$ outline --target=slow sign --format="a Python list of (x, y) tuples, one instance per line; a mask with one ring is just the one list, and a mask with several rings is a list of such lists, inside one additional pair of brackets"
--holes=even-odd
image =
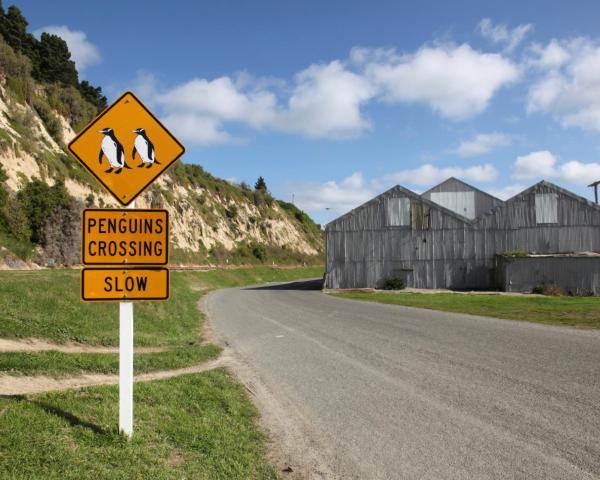
[(149, 265), (166, 265), (168, 261), (169, 231), (169, 215), (167, 210), (137, 209), (85, 209), (82, 215), (82, 264), (91, 265), (138, 264)]
[(83, 300), (90, 301), (99, 301), (124, 300), (128, 301), (151, 300), (166, 300), (169, 296), (169, 270), (165, 268), (154, 268), (136, 267), (128, 268), (114, 267), (112, 268), (84, 268), (81, 272), (81, 295)]

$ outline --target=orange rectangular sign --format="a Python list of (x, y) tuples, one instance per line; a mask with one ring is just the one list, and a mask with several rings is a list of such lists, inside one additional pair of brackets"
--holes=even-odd
[(118, 267), (108, 267), (106, 268), (84, 268), (81, 272), (81, 297), (83, 301), (127, 301), (150, 300), (167, 300), (169, 296), (169, 269), (158, 267), (153, 268), (135, 267), (130, 268)]
[(125, 264), (166, 265), (168, 261), (169, 233), (169, 216), (167, 210), (137, 209), (84, 209), (82, 219), (82, 263), (88, 265), (112, 265)]

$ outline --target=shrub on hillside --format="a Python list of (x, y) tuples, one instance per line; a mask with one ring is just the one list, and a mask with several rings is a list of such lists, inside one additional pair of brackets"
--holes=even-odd
[(62, 127), (60, 121), (46, 101), (38, 97), (33, 99), (33, 106), (44, 124), (50, 136), (54, 139), (56, 143), (60, 145), (63, 143), (62, 134)]
[(72, 199), (62, 182), (56, 182), (53, 186), (49, 186), (44, 182), (38, 179), (34, 179), (26, 184), (24, 188), (19, 191), (18, 198), (23, 207), (31, 233), (30, 239), (33, 243), (44, 244), (44, 227), (48, 219), (56, 209), (67, 206)]

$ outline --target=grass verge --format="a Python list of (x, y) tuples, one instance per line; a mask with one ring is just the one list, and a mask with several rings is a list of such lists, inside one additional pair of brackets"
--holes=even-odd
[[(116, 374), (119, 370), (119, 361), (118, 354), (78, 353), (65, 353), (54, 351), (45, 351), (41, 352), (20, 352), (0, 353), (0, 372), (12, 375), (45, 375), (54, 377), (71, 376), (83, 373)], [(182, 368), (197, 364), (217, 357), (222, 350), (216, 345), (203, 345), (190, 347), (175, 348), (164, 352), (135, 354), (134, 359), (134, 372), (138, 374), (162, 370), (168, 370)]]
[(276, 474), (265, 460), (263, 435), (254, 427), (256, 412), (246, 397), (243, 388), (237, 384), (222, 369), (209, 372), (144, 383), (135, 384), (135, 433), (132, 441), (126, 441), (116, 430), (115, 420), (118, 416), (118, 387), (108, 386), (22, 397), (0, 397), (0, 479), (91, 479), (97, 480), (138, 479), (156, 480), (192, 478), (197, 479), (276, 479)]
[(339, 292), (331, 295), (343, 298), (399, 305), (443, 311), (478, 315), (547, 324), (589, 328), (600, 328), (600, 298), (592, 297), (572, 297), (516, 296), (444, 293), (436, 294), (402, 293)]
[[(79, 272), (75, 270), (44, 270), (40, 271), (0, 272), (0, 338), (20, 338), (33, 337), (51, 340), (60, 343), (71, 341), (94, 345), (118, 346), (118, 303), (82, 303), (79, 298)], [(135, 304), (135, 346), (180, 346), (198, 342), (200, 323), (197, 302), (204, 293), (213, 289), (276, 281), (282, 281), (321, 276), (323, 271), (321, 267), (280, 269), (264, 267), (253, 267), (227, 270), (171, 272), (171, 300), (163, 302), (143, 302)]]

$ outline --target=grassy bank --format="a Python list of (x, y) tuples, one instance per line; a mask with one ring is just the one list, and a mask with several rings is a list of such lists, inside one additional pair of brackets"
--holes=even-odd
[(109, 386), (24, 397), (0, 397), (0, 479), (88, 479), (101, 480), (150, 479), (154, 480), (191, 478), (211, 480), (252, 479), (272, 479), (277, 477), (265, 459), (263, 435), (254, 426), (256, 412), (246, 397), (242, 387), (236, 384), (223, 370), (214, 371), (135, 385), (135, 435), (130, 443), (118, 434), (116, 426), (118, 415), (118, 387)]
[(600, 298), (588, 297), (505, 296), (501, 295), (464, 294), (444, 293), (437, 294), (365, 292), (343, 292), (331, 294), (343, 298), (392, 304), (443, 311), (478, 315), (548, 324), (590, 328), (600, 328)]
[[(278, 477), (266, 460), (264, 438), (255, 425), (256, 412), (242, 387), (223, 370), (212, 371), (135, 385), (135, 431), (132, 441), (126, 441), (117, 431), (118, 409), (118, 386), (106, 386), (27, 396), (0, 396), (0, 478), (5, 479), (183, 479), (273, 479)], [(135, 306), (135, 345), (167, 347), (164, 352), (135, 354), (135, 373), (185, 367), (216, 357), (220, 347), (203, 344), (200, 335), (203, 318), (197, 307), (198, 300), (211, 289), (322, 276), (321, 268), (300, 268), (278, 269), (258, 267), (204, 272), (172, 272), (171, 298), (168, 302), (140, 303)], [(27, 272), (0, 272), (0, 336), (7, 338), (32, 337), (58, 342), (80, 342), (84, 344), (118, 346), (118, 306), (114, 304), (83, 304), (78, 299), (79, 284), (78, 271), (46, 270)], [(115, 354), (46, 352), (0, 353), (0, 373), (61, 376), (85, 373), (117, 373), (119, 357)]]
[[(0, 272), (0, 338), (22, 338), (33, 337), (46, 339), (61, 343), (71, 341), (94, 345), (118, 346), (118, 303), (82, 303), (79, 299), (79, 272), (74, 270), (44, 270), (40, 271)], [(213, 289), (276, 281), (282, 281), (322, 276), (322, 267), (280, 269), (264, 267), (254, 267), (228, 270), (172, 272), (171, 281), (171, 300), (164, 302), (144, 302), (135, 304), (135, 346), (183, 346), (198, 342), (200, 321), (196, 303), (204, 293)]]

